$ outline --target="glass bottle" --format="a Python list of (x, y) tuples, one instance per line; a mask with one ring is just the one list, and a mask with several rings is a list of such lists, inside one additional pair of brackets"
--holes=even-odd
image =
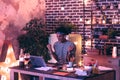
[(99, 74), (98, 63), (97, 59), (94, 65), (93, 64), (92, 73), (95, 74)]
[(19, 65), (20, 67), (24, 67), (24, 54), (22, 49), (21, 49), (19, 57)]

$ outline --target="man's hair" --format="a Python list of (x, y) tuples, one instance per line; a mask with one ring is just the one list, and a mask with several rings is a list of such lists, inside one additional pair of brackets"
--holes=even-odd
[(56, 33), (60, 33), (64, 35), (67, 35), (72, 32), (68, 30), (70, 29), (68, 29), (65, 27), (57, 27), (55, 31)]

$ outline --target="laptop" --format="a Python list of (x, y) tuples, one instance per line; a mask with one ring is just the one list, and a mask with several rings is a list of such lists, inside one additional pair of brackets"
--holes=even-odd
[(46, 67), (47, 66), (46, 63), (42, 57), (35, 56), (31, 56), (30, 58), (32, 66), (33, 67)]

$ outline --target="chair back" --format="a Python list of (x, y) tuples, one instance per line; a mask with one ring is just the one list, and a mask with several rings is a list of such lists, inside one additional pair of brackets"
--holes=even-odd
[(74, 42), (74, 43), (76, 46), (76, 54), (75, 52), (76, 63), (78, 63), (79, 62), (82, 50), (82, 36), (79, 34), (69, 34), (68, 37), (70, 41)]

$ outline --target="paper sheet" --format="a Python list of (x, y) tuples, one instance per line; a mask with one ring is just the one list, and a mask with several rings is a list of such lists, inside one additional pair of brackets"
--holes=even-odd
[(112, 70), (113, 70), (113, 68), (102, 66), (98, 66), (98, 69), (101, 71)]
[(46, 71), (54, 69), (51, 67), (39, 67), (34, 69)]

